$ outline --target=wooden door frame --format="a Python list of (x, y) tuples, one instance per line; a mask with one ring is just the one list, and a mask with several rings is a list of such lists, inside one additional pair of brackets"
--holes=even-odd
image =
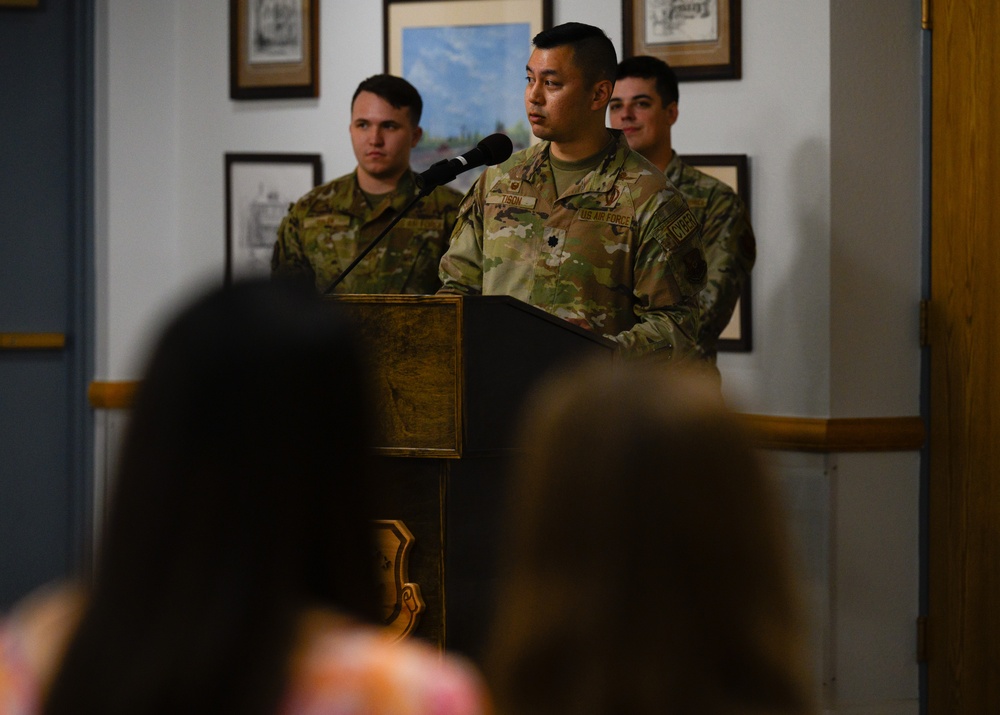
[(1000, 481), (992, 473), (1000, 456), (996, 409), (1000, 399), (1000, 382), (993, 376), (1000, 364), (1000, 288), (996, 280), (1000, 263), (1000, 213), (995, 196), (1000, 182), (1000, 56), (994, 39), (1000, 34), (1000, 9), (994, 0), (938, 0), (930, 6), (932, 42), (931, 205), (930, 389), (929, 500), (928, 529), (927, 712), (931, 715), (974, 715), (1000, 711), (1000, 496)]

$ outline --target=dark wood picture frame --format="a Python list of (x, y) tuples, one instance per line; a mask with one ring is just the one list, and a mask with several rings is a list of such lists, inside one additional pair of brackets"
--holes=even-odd
[[(315, 97), (319, 96), (319, 0), (230, 0), (230, 98), (238, 100), (273, 99)], [(298, 11), (280, 16), (291, 5), (295, 5)]]
[[(741, 0), (703, 0), (696, 2), (673, 0), (623, 0), (623, 52), (625, 56), (651, 55), (666, 61), (674, 70), (679, 81), (740, 79), (742, 74), (741, 17)], [(659, 31), (657, 35), (648, 31), (652, 28)]]
[(8, 9), (23, 10), (39, 9), (41, 6), (41, 0), (0, 0), (0, 10)]
[(323, 181), (322, 156), (314, 153), (225, 153), (225, 281), (227, 285), (237, 278), (269, 275), (269, 263), (278, 225), (287, 212), (289, 205)]
[[(749, 217), (751, 213), (751, 200), (749, 166), (748, 157), (744, 154), (690, 154), (679, 157), (687, 164), (702, 171), (731, 186), (744, 202)], [(720, 352), (752, 352), (751, 274), (747, 279), (730, 321), (718, 340), (717, 347)]]

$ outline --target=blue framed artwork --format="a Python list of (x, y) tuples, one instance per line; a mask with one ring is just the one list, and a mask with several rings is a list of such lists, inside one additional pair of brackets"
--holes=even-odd
[[(552, 0), (385, 0), (385, 72), (407, 78), (420, 92), (424, 105), (421, 121), (423, 137), (411, 156), (411, 166), (419, 173), (438, 160), (463, 153), (491, 133), (502, 132), (511, 138), (515, 151), (527, 147), (534, 139), (527, 122), (524, 107), (525, 66), (531, 51), (531, 40), (538, 32), (551, 26)], [(460, 175), (450, 186), (465, 191), (482, 171), (472, 171)]]

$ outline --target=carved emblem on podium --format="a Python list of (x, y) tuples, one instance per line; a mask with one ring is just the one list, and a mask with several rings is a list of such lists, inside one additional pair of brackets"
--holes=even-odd
[(415, 539), (401, 520), (376, 520), (374, 524), (376, 540), (376, 551), (375, 555), (380, 581), (382, 613), (383, 623), (398, 640), (405, 638), (416, 628), (421, 614), (425, 609), (419, 585), (408, 581), (408, 563), (409, 553)]

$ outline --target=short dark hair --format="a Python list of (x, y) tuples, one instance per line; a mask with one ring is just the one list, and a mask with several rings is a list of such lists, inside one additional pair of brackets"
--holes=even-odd
[(604, 31), (597, 27), (579, 22), (567, 22), (538, 33), (533, 39), (533, 45), (540, 49), (550, 49), (565, 45), (572, 45), (574, 52), (574, 58), (588, 81), (594, 83), (604, 80), (614, 82), (617, 63), (617, 56), (613, 45)]
[(655, 80), (655, 86), (664, 107), (679, 100), (679, 89), (677, 77), (672, 68), (665, 62), (658, 58), (646, 55), (626, 58), (617, 67), (616, 79), (631, 77)]
[(364, 91), (377, 95), (395, 108), (407, 108), (413, 125), (418, 126), (421, 118), (423, 102), (421, 96), (416, 88), (404, 78), (389, 74), (377, 74), (367, 78), (360, 83), (352, 96), (351, 108), (360, 93)]

